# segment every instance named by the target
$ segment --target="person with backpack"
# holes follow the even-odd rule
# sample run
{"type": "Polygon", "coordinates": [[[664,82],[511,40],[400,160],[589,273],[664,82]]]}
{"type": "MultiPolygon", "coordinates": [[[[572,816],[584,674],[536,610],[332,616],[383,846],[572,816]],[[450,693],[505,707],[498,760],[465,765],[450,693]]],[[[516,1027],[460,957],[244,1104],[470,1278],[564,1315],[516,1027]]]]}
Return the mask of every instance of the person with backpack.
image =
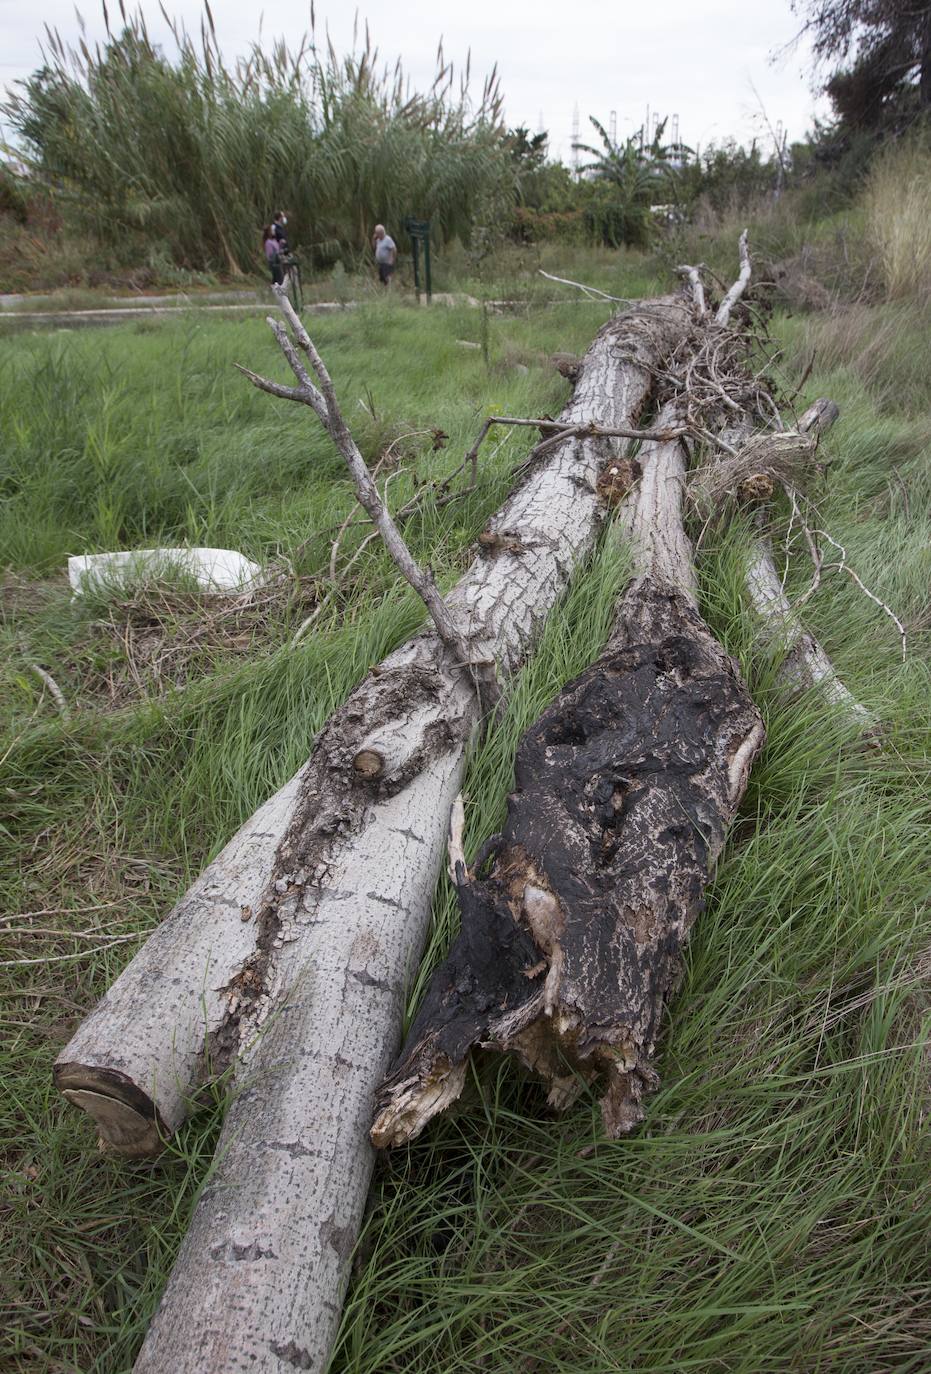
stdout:
{"type": "Polygon", "coordinates": [[[281,241],[274,232],[274,223],[266,226],[263,230],[263,247],[267,263],[271,273],[271,278],[273,285],[281,285],[284,279],[283,268],[281,258],[282,254],[281,241]]]}

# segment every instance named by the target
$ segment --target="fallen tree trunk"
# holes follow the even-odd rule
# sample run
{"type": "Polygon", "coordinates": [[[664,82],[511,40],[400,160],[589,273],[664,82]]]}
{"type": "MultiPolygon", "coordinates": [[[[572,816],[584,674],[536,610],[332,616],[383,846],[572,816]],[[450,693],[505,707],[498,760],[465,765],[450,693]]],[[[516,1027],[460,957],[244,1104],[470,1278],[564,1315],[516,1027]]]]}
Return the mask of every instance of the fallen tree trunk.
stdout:
{"type": "MultiPolygon", "coordinates": [[[[57,1058],[54,1077],[62,1092],[94,1116],[104,1143],[126,1154],[151,1152],[181,1123],[203,1078],[226,1067],[263,1021],[280,987],[273,968],[310,920],[288,915],[305,885],[311,892],[328,871],[330,848],[378,817],[378,805],[421,777],[424,799],[411,802],[412,813],[431,816],[430,759],[454,775],[475,720],[476,696],[433,634],[425,632],[395,652],[363,683],[324,731],[310,763],[248,822],[151,936],[57,1058]],[[291,835],[319,828],[313,855],[290,861],[291,835]]],[[[595,484],[601,462],[618,445],[594,437],[561,445],[536,469],[492,524],[504,537],[500,547],[476,560],[447,601],[467,616],[478,656],[494,661],[505,679],[517,666],[573,569],[590,547],[600,513],[595,484]]],[[[561,417],[567,423],[631,424],[650,390],[649,365],[685,330],[688,310],[677,298],[664,298],[614,320],[599,334],[586,357],[572,399],[561,417]]],[[[427,844],[429,871],[443,842],[442,826],[427,844]]]]}
{"type": "MultiPolygon", "coordinates": [[[[546,1082],[552,1107],[567,1106],[585,1082],[603,1079],[602,1111],[606,1132],[615,1137],[628,1131],[642,1118],[641,1098],[657,1079],[651,1063],[664,1006],[679,976],[681,950],[702,903],[704,888],[764,737],[763,725],[733,662],[717,643],[697,612],[691,549],[682,529],[683,454],[677,442],[645,445],[638,457],[643,474],[621,513],[633,545],[638,575],[619,603],[610,640],[600,660],[564,690],[520,741],[505,828],[486,847],[494,858],[489,876],[470,875],[460,860],[455,869],[463,925],[447,959],[433,976],[399,1061],[380,1094],[371,1139],[381,1147],[408,1141],[460,1093],[472,1048],[513,1052],[546,1082]]],[[[676,411],[663,409],[657,427],[674,427],[676,411]]]]}
{"type": "MultiPolygon", "coordinates": [[[[367,1137],[373,1095],[397,1047],[406,984],[424,940],[451,804],[461,782],[466,747],[480,714],[473,682],[428,631],[393,653],[355,692],[324,729],[307,768],[259,910],[255,953],[221,993],[210,1039],[215,1062],[242,1064],[218,1149],[218,1166],[200,1201],[136,1368],[142,1371],[272,1371],[322,1368],[332,1340],[374,1159],[367,1137]]],[[[469,629],[473,656],[495,661],[504,679],[517,668],[574,568],[590,548],[599,519],[598,473],[618,444],[598,436],[565,440],[528,478],[494,522],[494,541],[446,600],[469,629]]],[[[606,325],[586,357],[572,402],[562,416],[568,424],[625,425],[636,417],[650,389],[650,367],[685,330],[689,313],[683,301],[654,301],[606,325]]]]}

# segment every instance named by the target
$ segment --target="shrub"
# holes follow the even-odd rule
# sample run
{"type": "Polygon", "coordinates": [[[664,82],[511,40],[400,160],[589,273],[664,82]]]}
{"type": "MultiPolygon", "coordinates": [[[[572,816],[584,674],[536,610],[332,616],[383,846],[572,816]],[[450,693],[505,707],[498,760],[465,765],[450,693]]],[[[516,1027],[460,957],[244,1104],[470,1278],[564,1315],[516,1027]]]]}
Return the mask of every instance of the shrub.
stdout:
{"type": "Polygon", "coordinates": [[[525,206],[517,206],[513,212],[509,237],[516,243],[531,244],[547,242],[560,242],[578,244],[587,241],[589,234],[584,211],[577,209],[555,212],[546,212],[525,206]]]}

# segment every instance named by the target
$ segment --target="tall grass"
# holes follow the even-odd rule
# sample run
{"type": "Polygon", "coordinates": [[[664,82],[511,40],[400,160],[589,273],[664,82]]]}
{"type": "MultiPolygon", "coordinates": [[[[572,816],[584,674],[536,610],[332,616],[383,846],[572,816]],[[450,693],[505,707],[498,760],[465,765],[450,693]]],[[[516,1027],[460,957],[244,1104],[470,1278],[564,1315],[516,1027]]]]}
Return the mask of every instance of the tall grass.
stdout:
{"type": "MultiPolygon", "coordinates": [[[[379,1161],[332,1374],[615,1374],[619,1371],[850,1374],[925,1370],[931,1337],[931,1206],[928,1194],[928,837],[929,437],[917,368],[907,389],[889,384],[901,363],[887,305],[865,314],[858,341],[817,363],[805,396],[835,395],[843,416],[819,454],[830,461],[815,498],[821,518],[870,586],[908,622],[912,651],[902,665],[895,628],[853,584],[828,576],[805,612],[855,693],[887,723],[882,749],[863,751],[816,697],[785,705],[740,599],[746,527],[705,535],[700,561],[702,609],[745,671],[769,738],[689,947],[686,972],[660,1047],[661,1088],[634,1138],[606,1143],[590,1095],[554,1123],[536,1086],[510,1062],[476,1063],[460,1103],[411,1146],[379,1161]],[[872,320],[880,344],[869,368],[857,363],[872,320]]],[[[9,682],[16,721],[0,751],[0,822],[5,828],[1,897],[12,913],[3,959],[51,957],[61,962],[0,966],[6,1092],[0,1111],[9,1174],[0,1261],[12,1294],[0,1342],[5,1369],[116,1374],[129,1368],[211,1161],[223,1087],[152,1165],[97,1156],[84,1121],[52,1095],[48,1071],[57,1048],[192,873],[302,758],[329,709],[418,618],[379,553],[361,581],[297,652],[281,648],[236,668],[225,662],[181,693],[112,714],[82,708],[65,724],[16,662],[19,651],[59,653],[77,611],[23,606],[5,622],[9,682]],[[99,948],[80,934],[99,922],[99,948]]],[[[14,436],[4,492],[13,512],[1,527],[18,581],[50,567],[72,543],[92,548],[117,510],[123,539],[144,533],[243,536],[247,552],[330,546],[322,526],[350,509],[345,478],[311,436],[308,423],[224,371],[233,358],[274,367],[260,325],[179,323],[156,332],[24,337],[6,343],[5,433],[14,436]]],[[[479,312],[366,309],[322,322],[319,338],[370,453],[398,421],[441,424],[451,447],[429,461],[455,464],[480,413],[553,411],[563,385],[542,369],[543,349],[580,349],[602,318],[589,305],[510,319],[489,316],[489,365],[455,341],[479,339],[479,312]]],[[[498,826],[511,782],[515,740],[555,692],[598,654],[627,565],[609,537],[549,623],[541,649],[508,696],[506,713],[471,762],[466,787],[470,846],[498,826]]],[[[509,455],[491,448],[477,496],[410,533],[450,579],[505,485],[509,455]]],[[[455,906],[445,881],[437,892],[431,945],[408,1009],[455,925],[455,906]]],[[[809,359],[805,320],[774,322],[794,376],[809,359]]],[[[807,584],[797,561],[787,572],[790,592],[807,584]]],[[[920,332],[902,345],[921,355],[920,332]]]]}
{"type": "Polygon", "coordinates": [[[492,76],[473,102],[467,73],[460,79],[439,51],[435,80],[425,92],[413,92],[400,67],[384,70],[367,34],[359,50],[343,59],[309,32],[291,49],[282,42],[266,53],[257,44],[246,58],[228,66],[219,51],[208,6],[198,42],[178,24],[174,26],[175,53],[169,57],[151,41],[142,13],[127,16],[122,30],[93,51],[82,40],[75,50],[51,33],[43,65],[5,105],[6,120],[32,158],[34,172],[72,196],[75,210],[105,244],[136,234],[188,269],[252,270],[259,256],[261,228],[281,206],[289,210],[292,245],[303,248],[311,263],[360,254],[379,219],[400,231],[406,215],[432,219],[438,240],[467,232],[478,210],[514,193],[512,163],[503,146],[498,88],[492,76]]]}
{"type": "Polygon", "coordinates": [[[916,298],[927,303],[931,295],[931,145],[926,135],[912,135],[895,144],[879,155],[872,166],[863,196],[867,236],[878,257],[886,293],[891,299],[916,298]]]}

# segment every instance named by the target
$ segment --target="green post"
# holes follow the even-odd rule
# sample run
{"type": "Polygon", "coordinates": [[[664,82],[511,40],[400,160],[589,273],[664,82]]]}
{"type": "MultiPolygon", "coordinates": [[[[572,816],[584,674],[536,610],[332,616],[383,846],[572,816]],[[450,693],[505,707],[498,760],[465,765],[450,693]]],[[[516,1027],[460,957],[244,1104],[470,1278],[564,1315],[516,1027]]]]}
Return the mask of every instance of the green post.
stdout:
{"type": "Polygon", "coordinates": [[[409,216],[404,222],[404,226],[411,239],[415,289],[419,298],[421,288],[419,266],[419,249],[423,245],[425,286],[428,302],[432,299],[431,257],[430,252],[430,221],[421,221],[409,216]]]}
{"type": "Polygon", "coordinates": [[[430,245],[430,226],[428,220],[425,226],[425,232],[423,240],[424,248],[424,258],[425,280],[426,292],[428,303],[432,300],[432,285],[431,268],[430,245]]]}

